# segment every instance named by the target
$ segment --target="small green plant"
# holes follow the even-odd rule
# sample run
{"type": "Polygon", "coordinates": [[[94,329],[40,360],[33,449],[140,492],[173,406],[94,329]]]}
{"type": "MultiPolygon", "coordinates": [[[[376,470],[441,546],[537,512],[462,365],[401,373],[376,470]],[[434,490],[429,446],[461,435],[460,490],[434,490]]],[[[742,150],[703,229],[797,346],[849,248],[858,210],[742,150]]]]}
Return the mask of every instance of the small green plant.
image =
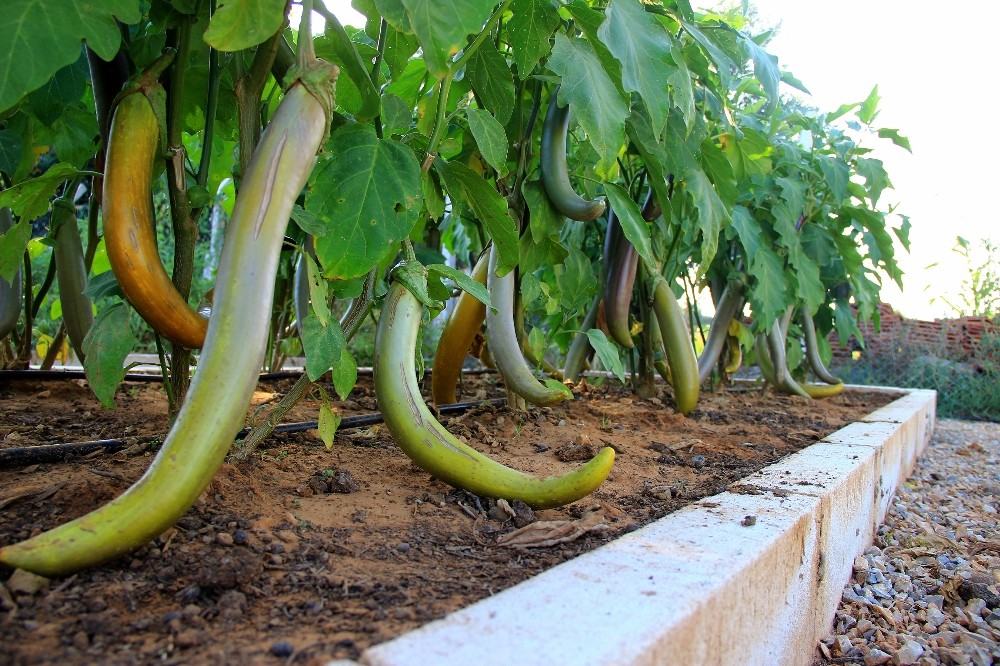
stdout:
{"type": "MultiPolygon", "coordinates": [[[[989,238],[982,239],[977,249],[972,242],[958,235],[952,251],[960,256],[964,264],[970,267],[968,275],[962,282],[960,291],[956,299],[951,300],[943,295],[939,298],[955,311],[956,316],[970,316],[991,319],[1000,316],[1000,245],[989,238]]],[[[936,262],[927,267],[932,268],[936,266],[936,262]]]]}

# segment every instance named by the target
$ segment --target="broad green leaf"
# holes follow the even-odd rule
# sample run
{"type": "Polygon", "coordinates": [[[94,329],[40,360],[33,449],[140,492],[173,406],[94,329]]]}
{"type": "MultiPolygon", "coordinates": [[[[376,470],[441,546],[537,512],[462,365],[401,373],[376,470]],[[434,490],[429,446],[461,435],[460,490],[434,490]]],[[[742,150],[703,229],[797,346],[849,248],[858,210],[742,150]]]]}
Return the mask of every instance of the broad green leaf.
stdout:
{"type": "Polygon", "coordinates": [[[321,270],[317,263],[308,253],[304,253],[301,258],[306,262],[309,293],[312,311],[323,327],[328,326],[331,318],[329,306],[329,289],[327,281],[322,277],[321,270]]]}
{"type": "Polygon", "coordinates": [[[438,159],[435,164],[440,165],[446,185],[452,198],[457,198],[464,202],[483,225],[496,246],[498,251],[497,272],[499,276],[507,275],[518,263],[518,239],[519,231],[514,219],[508,212],[506,199],[479,174],[459,162],[448,162],[438,159]]]}
{"type": "Polygon", "coordinates": [[[628,115],[628,106],[599,60],[593,49],[587,41],[579,38],[569,38],[558,32],[548,67],[562,78],[558,96],[561,105],[570,104],[580,124],[587,133],[591,143],[601,158],[601,168],[610,168],[614,163],[619,150],[624,142],[624,122],[628,115]]]}
{"type": "Polygon", "coordinates": [[[24,251],[30,238],[32,228],[28,218],[23,218],[5,233],[0,234],[0,277],[10,284],[18,270],[23,264],[24,251]]]}
{"type": "Polygon", "coordinates": [[[893,233],[897,238],[906,252],[910,252],[910,234],[912,226],[909,217],[905,215],[900,215],[901,219],[901,223],[899,227],[891,227],[893,233]]]}
{"type": "Polygon", "coordinates": [[[97,315],[82,344],[85,355],[84,368],[87,379],[96,396],[105,407],[115,408],[114,393],[127,372],[123,365],[124,361],[137,342],[130,324],[132,309],[122,301],[101,310],[97,315]]]}
{"type": "Polygon", "coordinates": [[[413,34],[413,27],[409,16],[407,13],[405,3],[401,0],[374,0],[374,6],[378,13],[376,14],[365,12],[369,17],[374,17],[374,23],[379,23],[379,17],[384,18],[393,27],[398,31],[409,34],[413,34]]]}
{"type": "Polygon", "coordinates": [[[574,0],[568,4],[564,5],[563,10],[568,11],[574,22],[575,26],[579,28],[583,36],[590,45],[604,69],[614,83],[620,93],[628,99],[621,81],[622,77],[621,64],[614,56],[601,39],[598,34],[606,17],[604,11],[599,11],[589,6],[585,0],[574,0]]]}
{"type": "Polygon", "coordinates": [[[605,183],[605,191],[612,209],[616,215],[626,237],[649,267],[653,267],[657,265],[652,252],[649,227],[641,215],[639,206],[632,200],[624,189],[617,185],[605,183]]]}
{"type": "Polygon", "coordinates": [[[487,111],[469,106],[466,111],[471,131],[481,154],[487,163],[503,175],[505,171],[507,152],[508,147],[506,134],[503,126],[487,111]]]}
{"type": "Polygon", "coordinates": [[[410,129],[412,118],[412,110],[409,104],[397,95],[393,94],[386,94],[382,99],[382,108],[381,119],[383,123],[383,128],[385,132],[390,134],[396,132],[404,133],[410,129]]]}
{"type": "Polygon", "coordinates": [[[327,234],[316,239],[316,254],[327,278],[349,279],[366,273],[408,235],[417,220],[421,205],[421,184],[420,167],[412,150],[398,142],[378,138],[370,125],[346,125],[334,133],[329,143],[331,157],[314,172],[310,193],[306,201],[306,210],[323,219],[327,226],[327,234]]]}
{"type": "Polygon", "coordinates": [[[782,202],[787,209],[797,221],[799,216],[802,215],[805,209],[805,198],[807,187],[806,183],[797,177],[781,176],[774,180],[781,190],[782,196],[782,202]]]}
{"type": "Polygon", "coordinates": [[[83,291],[84,295],[89,297],[92,301],[102,298],[116,296],[125,299],[124,295],[116,278],[113,272],[109,270],[93,276],[89,278],[87,286],[83,291]]]}
{"type": "Polygon", "coordinates": [[[701,141],[701,163],[706,173],[710,178],[720,198],[727,209],[731,209],[734,205],[738,195],[737,184],[731,164],[722,150],[711,138],[701,141]]]}
{"type": "Polygon", "coordinates": [[[76,103],[64,109],[52,128],[53,133],[52,146],[61,162],[71,164],[78,167],[83,167],[93,157],[96,147],[93,137],[97,135],[98,131],[95,115],[81,103],[76,103]]]}
{"type": "Polygon", "coordinates": [[[137,23],[142,17],[140,0],[105,0],[101,2],[68,2],[64,0],[7,0],[0,12],[0,34],[4,35],[4,48],[0,50],[0,116],[26,95],[41,86],[60,69],[77,61],[80,56],[81,39],[103,59],[110,61],[118,51],[122,36],[116,18],[124,24],[137,23]]]}
{"type": "Polygon", "coordinates": [[[789,302],[788,286],[783,264],[776,254],[769,248],[760,247],[752,257],[748,271],[755,281],[750,294],[752,308],[761,325],[766,328],[771,326],[784,312],[789,302]]]}
{"type": "Polygon", "coordinates": [[[695,124],[694,128],[690,130],[679,111],[673,110],[670,114],[663,139],[663,151],[666,156],[665,166],[678,178],[685,179],[691,171],[701,171],[700,162],[701,144],[705,136],[704,120],[695,124]]]}
{"type": "Polygon", "coordinates": [[[892,186],[887,173],[881,160],[872,158],[858,158],[856,166],[856,172],[865,178],[865,182],[872,206],[876,205],[883,191],[892,186]]]}
{"type": "Polygon", "coordinates": [[[505,58],[497,50],[492,41],[488,40],[482,43],[467,65],[466,74],[473,89],[480,98],[486,109],[490,111],[501,125],[506,125],[513,111],[515,100],[515,88],[512,73],[505,58]]]}
{"type": "Polygon", "coordinates": [[[336,432],[342,421],[342,416],[338,413],[334,412],[328,400],[324,399],[321,403],[318,419],[318,433],[327,450],[331,450],[334,444],[336,432]]]}
{"type": "Polygon", "coordinates": [[[786,84],[808,95],[812,94],[800,80],[788,71],[781,71],[781,82],[786,84]]]}
{"type": "Polygon", "coordinates": [[[540,360],[544,358],[546,350],[546,345],[545,334],[539,326],[532,328],[527,337],[527,345],[532,354],[533,358],[540,360]]]}
{"type": "Polygon", "coordinates": [[[410,58],[419,48],[419,42],[415,36],[389,26],[387,30],[384,60],[389,69],[391,76],[395,79],[405,68],[410,58]]]}
{"type": "Polygon", "coordinates": [[[50,200],[59,186],[65,180],[77,176],[80,172],[70,164],[57,163],[40,176],[14,185],[8,189],[0,192],[0,207],[6,206],[11,208],[14,214],[29,221],[33,221],[45,213],[48,209],[50,200]]]}
{"type": "Polygon", "coordinates": [[[895,250],[892,239],[886,227],[885,218],[883,213],[856,206],[843,210],[847,213],[867,231],[875,247],[869,247],[870,259],[877,265],[881,265],[895,282],[901,286],[902,274],[895,260],[895,250]]]}
{"type": "Polygon", "coordinates": [[[563,263],[568,253],[565,246],[560,243],[557,237],[546,237],[540,240],[533,239],[531,233],[521,236],[519,244],[519,267],[523,274],[533,272],[544,265],[553,266],[563,263]]]}
{"type": "Polygon", "coordinates": [[[767,240],[763,235],[760,225],[753,216],[749,209],[742,205],[734,206],[731,216],[732,226],[736,232],[748,258],[754,257],[759,249],[763,247],[767,240]]]}
{"type": "Polygon", "coordinates": [[[297,204],[292,207],[291,218],[302,231],[308,234],[318,237],[325,235],[327,232],[327,225],[322,219],[306,210],[297,204]]]}
{"type": "Polygon", "coordinates": [[[335,319],[331,320],[327,326],[323,326],[315,315],[311,313],[303,320],[302,333],[302,342],[306,357],[306,373],[311,381],[318,381],[325,372],[338,363],[346,344],[343,332],[335,319]]]}
{"type": "Polygon", "coordinates": [[[489,293],[485,285],[478,282],[468,274],[462,271],[442,263],[430,264],[426,266],[428,272],[437,274],[451,280],[463,290],[471,295],[488,307],[492,307],[489,293]]]}
{"type": "Polygon", "coordinates": [[[541,380],[545,387],[551,390],[558,390],[563,392],[567,396],[566,399],[573,400],[574,396],[570,388],[561,382],[550,377],[546,377],[541,380]]]}
{"type": "Polygon", "coordinates": [[[338,102],[340,89],[344,82],[343,73],[347,76],[357,89],[360,99],[360,108],[351,110],[356,117],[362,121],[373,118],[379,114],[380,106],[379,93],[372,81],[369,71],[370,67],[365,65],[355,44],[339,21],[327,21],[325,34],[317,40],[316,51],[318,56],[334,62],[343,68],[342,76],[338,81],[338,102]],[[329,52],[322,53],[321,45],[329,52]]]}
{"type": "Polygon", "coordinates": [[[529,211],[529,227],[530,235],[536,243],[540,243],[549,237],[557,239],[565,223],[565,219],[553,206],[545,191],[540,180],[525,181],[522,187],[522,192],[529,211]]]}
{"type": "Polygon", "coordinates": [[[567,247],[568,254],[561,266],[557,267],[556,276],[556,281],[561,293],[560,306],[568,316],[572,317],[586,310],[598,288],[597,273],[589,258],[577,247],[571,245],[567,247]]]}
{"type": "Polygon", "coordinates": [[[204,35],[204,41],[219,51],[236,51],[253,47],[262,43],[275,34],[281,27],[285,17],[285,0],[221,0],[204,35]]]}
{"type": "Polygon", "coordinates": [[[12,130],[0,130],[0,173],[5,174],[12,179],[19,165],[21,159],[23,147],[23,141],[19,134],[12,130]]]}
{"type": "Polygon", "coordinates": [[[910,142],[908,138],[900,134],[898,129],[880,128],[877,132],[878,137],[889,139],[896,145],[912,153],[910,142]]]}
{"type": "Polygon", "coordinates": [[[595,328],[587,331],[587,335],[592,346],[606,368],[610,369],[613,374],[623,383],[625,382],[624,367],[617,346],[609,340],[604,332],[595,328]]]}
{"type": "Polygon", "coordinates": [[[712,184],[703,171],[695,170],[688,173],[685,180],[688,191],[698,212],[699,226],[702,233],[701,254],[701,262],[699,268],[699,277],[703,276],[709,267],[717,251],[719,237],[723,228],[731,222],[730,213],[712,184]]]}
{"type": "Polygon", "coordinates": [[[836,246],[831,239],[829,230],[819,224],[808,222],[800,232],[803,251],[821,268],[832,265],[837,252],[836,246]]]}
{"type": "Polygon", "coordinates": [[[850,176],[850,168],[847,163],[839,159],[824,155],[817,155],[815,159],[832,194],[836,200],[834,203],[841,203],[846,197],[848,184],[850,176]]]}
{"type": "Polygon", "coordinates": [[[874,121],[878,114],[878,103],[881,99],[878,93],[878,87],[876,84],[865,100],[861,102],[858,112],[858,117],[862,123],[869,125],[874,121]]]}
{"type": "Polygon", "coordinates": [[[86,91],[90,76],[86,57],[81,50],[80,57],[73,63],[60,69],[46,84],[29,95],[26,104],[26,110],[45,125],[51,127],[63,112],[64,108],[76,102],[80,101],[86,91]]]}
{"type": "Polygon", "coordinates": [[[687,65],[682,49],[676,41],[672,39],[671,48],[671,56],[677,67],[669,77],[669,81],[673,95],[673,104],[682,114],[689,129],[693,127],[698,115],[695,98],[694,87],[692,80],[692,74],[687,65]]]}
{"type": "Polygon", "coordinates": [[[341,400],[346,400],[353,389],[357,381],[357,365],[355,359],[348,349],[344,348],[338,361],[333,364],[332,369],[332,380],[336,391],[341,400]]]}
{"type": "Polygon", "coordinates": [[[598,32],[600,38],[622,66],[622,84],[626,91],[637,92],[647,106],[654,128],[663,128],[671,105],[670,81],[676,67],[671,56],[672,41],[662,24],[651,14],[646,12],[640,0],[612,0],[605,11],[607,17],[598,32]]]}
{"type": "Polygon", "coordinates": [[[668,160],[662,145],[655,137],[645,107],[635,102],[632,107],[632,112],[626,124],[626,130],[630,144],[639,152],[649,176],[648,182],[654,191],[656,200],[662,202],[671,200],[667,180],[670,173],[666,164],[668,160]]]}
{"type": "Polygon", "coordinates": [[[864,337],[857,325],[855,314],[847,301],[838,299],[835,303],[834,312],[834,317],[835,327],[837,331],[839,345],[843,347],[847,345],[851,336],[854,336],[863,348],[865,345],[864,337]]]}
{"type": "Polygon", "coordinates": [[[742,43],[754,65],[754,76],[761,84],[768,98],[767,106],[773,108],[780,102],[778,86],[782,76],[775,57],[767,53],[751,38],[743,35],[742,43]]]}
{"type": "Polygon", "coordinates": [[[423,57],[432,76],[441,79],[449,74],[450,58],[465,47],[468,35],[478,32],[482,28],[494,5],[493,0],[401,0],[401,4],[405,7],[410,25],[423,46],[423,57]]]}
{"type": "MultiPolygon", "coordinates": [[[[799,207],[792,207],[802,203],[786,200],[774,205],[772,209],[775,219],[774,227],[779,236],[782,246],[786,249],[789,263],[792,270],[791,280],[795,286],[796,299],[804,302],[810,312],[815,311],[825,299],[825,290],[820,279],[819,267],[808,255],[803,248],[801,234],[796,228],[799,207]]],[[[793,182],[784,178],[778,181],[793,182]]]]}
{"type": "Polygon", "coordinates": [[[737,63],[696,25],[686,20],[678,20],[681,25],[695,40],[702,47],[709,58],[715,64],[723,89],[730,89],[733,84],[733,72],[740,71],[737,63]]]}
{"type": "Polygon", "coordinates": [[[509,35],[513,59],[518,71],[519,78],[525,81],[541,58],[545,57],[551,51],[550,38],[560,23],[558,11],[550,0],[513,0],[511,7],[513,14],[506,26],[509,35]]]}

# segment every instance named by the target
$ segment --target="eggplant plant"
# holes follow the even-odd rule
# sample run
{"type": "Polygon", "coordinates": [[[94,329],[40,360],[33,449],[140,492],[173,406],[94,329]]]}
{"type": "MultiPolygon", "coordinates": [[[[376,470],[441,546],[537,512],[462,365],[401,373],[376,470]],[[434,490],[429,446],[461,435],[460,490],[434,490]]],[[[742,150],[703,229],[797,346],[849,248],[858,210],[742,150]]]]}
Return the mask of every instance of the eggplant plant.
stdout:
{"type": "MultiPolygon", "coordinates": [[[[176,412],[175,423],[147,475],[106,507],[24,542],[0,547],[0,561],[52,575],[90,566],[138,547],[187,511],[231,448],[259,372],[302,344],[306,371],[293,395],[328,374],[344,400],[357,380],[357,361],[347,343],[373,310],[379,313],[374,353],[376,396],[395,441],[416,463],[451,485],[545,507],[574,501],[595,490],[612,469],[610,449],[565,476],[541,480],[501,466],[452,437],[429,410],[417,388],[420,330],[457,295],[433,357],[432,396],[435,405],[454,402],[463,362],[482,335],[509,393],[537,406],[569,399],[587,364],[606,369],[644,395],[662,391],[667,407],[688,415],[715,371],[733,372],[742,349],[731,341],[777,330],[765,356],[791,387],[803,373],[786,362],[802,334],[807,352],[835,326],[845,335],[857,332],[847,298],[853,298],[862,317],[872,317],[883,274],[899,281],[894,246],[907,244],[907,221],[893,227],[880,199],[889,177],[840,119],[907,147],[899,132],[875,127],[876,97],[823,115],[782,94],[803,85],[766,53],[766,40],[739,12],[702,14],[682,0],[489,0],[450,3],[356,1],[364,26],[345,26],[319,2],[306,2],[298,35],[287,26],[283,2],[248,15],[237,4],[162,0],[147,12],[139,0],[79,6],[74,20],[43,21],[46,4],[16,0],[4,11],[29,31],[21,51],[0,47],[0,142],[0,210],[12,213],[0,232],[0,343],[19,351],[32,349],[41,332],[33,323],[53,279],[34,289],[45,242],[53,242],[64,323],[96,393],[110,407],[129,352],[139,343],[159,353],[176,412]],[[696,304],[702,285],[713,285],[717,315],[700,358],[696,304]],[[212,237],[228,218],[213,294],[192,278],[214,271],[194,263],[215,253],[212,237]],[[339,322],[329,304],[349,298],[355,304],[339,322]],[[231,202],[208,196],[231,181],[237,194],[231,202]],[[801,324],[778,322],[791,305],[798,308],[801,324]],[[325,18],[325,33],[308,30],[313,11],[325,18]],[[73,198],[81,187],[93,194],[86,202],[73,198]],[[32,68],[14,67],[14,58],[30,59],[32,68]],[[198,359],[189,391],[191,352],[198,359]],[[653,384],[654,367],[667,382],[653,384]]],[[[823,348],[802,355],[820,378],[823,348]]]]}

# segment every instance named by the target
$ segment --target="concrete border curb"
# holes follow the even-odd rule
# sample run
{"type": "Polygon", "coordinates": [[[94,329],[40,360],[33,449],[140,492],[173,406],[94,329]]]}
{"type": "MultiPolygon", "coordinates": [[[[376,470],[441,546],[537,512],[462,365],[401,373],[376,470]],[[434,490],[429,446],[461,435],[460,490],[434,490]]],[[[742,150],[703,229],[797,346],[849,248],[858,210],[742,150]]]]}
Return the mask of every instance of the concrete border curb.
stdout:
{"type": "Polygon", "coordinates": [[[359,659],[365,666],[453,665],[458,666],[557,665],[736,664],[809,664],[817,641],[828,632],[855,557],[870,544],[898,486],[907,478],[934,431],[936,392],[910,389],[906,395],[853,424],[733,485],[728,491],[699,502],[507,590],[386,643],[368,648],[359,659]]]}

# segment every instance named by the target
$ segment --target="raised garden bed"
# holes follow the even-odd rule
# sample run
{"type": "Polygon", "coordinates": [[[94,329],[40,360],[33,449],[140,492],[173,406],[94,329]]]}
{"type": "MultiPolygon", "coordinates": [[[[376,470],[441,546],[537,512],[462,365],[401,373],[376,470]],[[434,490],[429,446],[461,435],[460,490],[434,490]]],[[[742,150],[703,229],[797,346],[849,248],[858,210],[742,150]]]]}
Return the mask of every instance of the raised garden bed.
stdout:
{"type": "MultiPolygon", "coordinates": [[[[894,396],[858,389],[830,401],[807,401],[744,390],[707,395],[690,418],[678,417],[669,407],[603,388],[556,409],[520,415],[503,408],[484,408],[451,420],[448,426],[508,464],[543,474],[580,463],[563,461],[610,442],[619,452],[613,477],[599,492],[569,508],[539,512],[542,520],[573,520],[599,505],[605,528],[553,547],[517,551],[496,544],[515,524],[494,505],[443,486],[412,466],[379,426],[341,433],[331,453],[312,434],[276,435],[254,462],[224,467],[205,496],[175,528],[130,558],[0,601],[4,662],[139,663],[163,658],[181,663],[324,663],[333,658],[361,659],[362,663],[570,663],[645,663],[667,658],[684,663],[713,663],[747,651],[748,641],[730,632],[762,621],[774,601],[764,590],[780,592],[779,615],[751,636],[773,656],[775,646],[788,645],[789,664],[804,661],[827,625],[854,555],[866,544],[898,481],[907,473],[933,422],[933,395],[917,392],[865,418],[894,396]],[[782,464],[813,461],[824,469],[811,477],[795,466],[785,475],[766,466],[811,444],[782,464]],[[803,610],[808,599],[828,597],[827,606],[803,610]],[[738,574],[722,567],[736,562],[750,567],[738,574]],[[736,548],[714,556],[708,546],[736,548]],[[585,611],[588,599],[600,612],[585,611]],[[655,633],[642,623],[655,619],[655,633]]],[[[158,386],[136,383],[120,391],[118,411],[100,411],[80,383],[18,381],[0,385],[5,407],[0,423],[2,446],[110,437],[141,437],[166,430],[158,386]]],[[[0,539],[4,544],[66,520],[117,494],[141,473],[149,458],[123,453],[0,473],[0,539]]],[[[343,408],[346,413],[373,410],[370,388],[362,385],[343,408]]],[[[466,395],[478,399],[502,394],[488,376],[466,395]]],[[[258,401],[274,399],[286,385],[261,385],[258,401]]],[[[305,404],[291,418],[314,419],[315,404],[305,404]]]]}

